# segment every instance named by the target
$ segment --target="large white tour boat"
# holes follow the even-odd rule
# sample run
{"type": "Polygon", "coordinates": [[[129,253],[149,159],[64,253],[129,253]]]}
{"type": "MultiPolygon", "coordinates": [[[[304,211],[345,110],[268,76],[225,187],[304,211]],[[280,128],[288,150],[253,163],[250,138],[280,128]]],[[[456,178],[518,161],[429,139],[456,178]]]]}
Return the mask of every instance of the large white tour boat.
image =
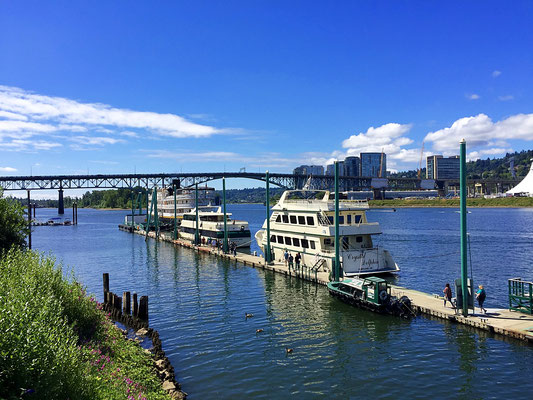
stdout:
{"type": "MultiPolygon", "coordinates": [[[[157,189],[157,206],[159,218],[165,220],[174,220],[174,195],[172,187],[157,189]]],[[[195,208],[196,204],[196,194],[194,188],[178,188],[176,191],[176,215],[177,219],[181,220],[184,214],[189,212],[195,208]]],[[[198,206],[207,206],[215,203],[215,192],[214,188],[205,186],[206,187],[198,187],[198,206]]],[[[151,206],[151,198],[150,196],[149,210],[151,206]]]]}
{"type": "MultiPolygon", "coordinates": [[[[272,209],[270,220],[270,241],[273,259],[278,261],[283,260],[286,250],[294,256],[299,252],[302,257],[302,265],[331,272],[335,257],[335,231],[334,218],[335,214],[334,193],[327,191],[299,190],[289,190],[284,192],[279,201],[272,209]]],[[[388,251],[373,244],[372,236],[382,234],[379,223],[367,221],[366,214],[368,207],[367,201],[357,200],[343,200],[339,199],[340,260],[344,276],[398,272],[399,268],[388,251]]],[[[267,246],[266,219],[263,228],[256,233],[255,239],[262,250],[267,246]]]]}
{"type": "MultiPolygon", "coordinates": [[[[199,229],[200,238],[208,241],[217,240],[222,243],[224,236],[224,214],[220,207],[199,207],[198,211],[199,229]]],[[[231,219],[231,213],[226,213],[226,223],[228,234],[228,243],[234,242],[237,247],[250,247],[251,241],[251,235],[247,221],[237,220],[231,219]]],[[[179,232],[180,237],[193,241],[195,237],[196,225],[196,209],[194,209],[183,215],[179,232]]]]}

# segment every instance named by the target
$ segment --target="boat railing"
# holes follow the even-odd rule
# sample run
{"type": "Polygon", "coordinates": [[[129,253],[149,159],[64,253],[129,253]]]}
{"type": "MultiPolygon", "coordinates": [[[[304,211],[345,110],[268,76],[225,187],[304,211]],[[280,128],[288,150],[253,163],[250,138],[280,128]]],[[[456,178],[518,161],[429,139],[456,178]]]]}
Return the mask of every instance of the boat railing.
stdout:
{"type": "MultiPolygon", "coordinates": [[[[370,248],[360,247],[353,247],[347,246],[345,247],[343,243],[343,251],[359,251],[364,252],[375,251],[379,251],[379,246],[369,247],[370,248]]],[[[335,249],[333,247],[330,251],[330,249],[323,249],[322,248],[321,253],[329,254],[333,254],[335,253],[335,249]]]]}

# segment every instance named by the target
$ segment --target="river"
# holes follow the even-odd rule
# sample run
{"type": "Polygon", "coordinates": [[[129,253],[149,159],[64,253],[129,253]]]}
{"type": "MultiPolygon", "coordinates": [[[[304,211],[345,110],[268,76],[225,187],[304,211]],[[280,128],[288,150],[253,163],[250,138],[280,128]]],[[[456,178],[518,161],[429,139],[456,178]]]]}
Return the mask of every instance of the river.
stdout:
{"type": "MultiPolygon", "coordinates": [[[[79,226],[34,227],[33,248],[54,255],[66,267],[71,267],[88,290],[102,300],[102,273],[109,272],[111,290],[118,293],[127,290],[150,296],[150,325],[160,332],[164,348],[176,371],[177,378],[190,399],[365,398],[530,398],[533,388],[529,367],[533,362],[533,347],[515,340],[506,340],[483,331],[442,321],[420,317],[410,321],[375,314],[350,307],[329,296],[326,288],[177,247],[117,230],[127,212],[79,209],[79,226]],[[245,319],[245,313],[254,313],[253,318],[245,319]],[[286,348],[294,351],[287,355],[286,348]]],[[[445,283],[450,282],[460,274],[459,235],[459,214],[453,209],[369,210],[368,221],[379,222],[384,232],[375,242],[389,250],[401,268],[395,283],[430,293],[441,293],[445,283]]],[[[533,209],[472,209],[468,217],[474,282],[485,286],[487,293],[486,307],[505,307],[507,303],[507,278],[516,277],[533,280],[533,209]]],[[[253,234],[262,225],[266,211],[261,205],[228,205],[235,218],[248,219],[253,234]]],[[[57,210],[37,209],[38,220],[56,216],[57,210]]]]}

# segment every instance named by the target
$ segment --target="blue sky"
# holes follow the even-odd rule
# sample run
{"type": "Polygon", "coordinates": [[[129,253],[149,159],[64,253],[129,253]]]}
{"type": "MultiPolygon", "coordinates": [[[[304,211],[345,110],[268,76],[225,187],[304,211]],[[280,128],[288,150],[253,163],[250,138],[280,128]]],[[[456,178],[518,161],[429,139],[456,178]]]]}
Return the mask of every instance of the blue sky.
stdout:
{"type": "Polygon", "coordinates": [[[471,159],[502,156],[507,151],[533,149],[533,2],[336,1],[332,2],[292,1],[149,1],[60,2],[0,1],[0,175],[109,173],[234,171],[238,170],[288,172],[300,164],[324,164],[338,157],[385,149],[389,170],[417,169],[423,140],[426,154],[457,154],[459,139],[466,137],[471,159]]]}

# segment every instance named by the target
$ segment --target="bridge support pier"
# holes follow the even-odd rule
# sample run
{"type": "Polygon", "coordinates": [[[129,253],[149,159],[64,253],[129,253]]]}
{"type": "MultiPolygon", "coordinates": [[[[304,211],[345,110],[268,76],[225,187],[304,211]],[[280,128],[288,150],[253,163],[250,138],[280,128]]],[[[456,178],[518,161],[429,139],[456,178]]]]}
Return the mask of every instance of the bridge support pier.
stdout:
{"type": "Polygon", "coordinates": [[[58,214],[61,215],[65,214],[64,213],[64,203],[63,194],[63,190],[61,187],[58,192],[59,192],[58,210],[58,214]]]}

